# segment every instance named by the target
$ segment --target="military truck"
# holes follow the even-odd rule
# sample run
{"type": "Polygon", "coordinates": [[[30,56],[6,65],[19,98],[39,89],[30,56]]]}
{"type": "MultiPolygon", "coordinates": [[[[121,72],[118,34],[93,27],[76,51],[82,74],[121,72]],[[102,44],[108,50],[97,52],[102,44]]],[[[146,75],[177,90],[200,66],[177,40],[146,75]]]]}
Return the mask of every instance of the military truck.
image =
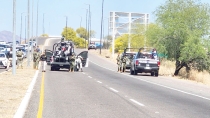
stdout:
{"type": "MultiPolygon", "coordinates": [[[[54,44],[53,46],[53,50],[49,50],[47,49],[46,48],[45,53],[47,57],[47,62],[51,67],[51,71],[57,71],[61,69],[68,69],[68,70],[70,69],[69,56],[73,54],[74,52],[75,54],[74,49],[74,45],[72,41],[64,41],[62,38],[60,42],[54,44]]],[[[83,51],[77,55],[75,56],[82,56],[83,59],[82,62],[83,67],[87,67],[88,53],[88,51],[83,51]]],[[[77,70],[75,66],[74,69],[75,67],[75,71],[77,70]]]]}
{"type": "Polygon", "coordinates": [[[159,69],[160,63],[159,59],[154,57],[153,53],[153,49],[155,48],[147,47],[143,47],[141,48],[140,48],[138,52],[136,54],[131,63],[130,74],[133,75],[137,75],[139,73],[149,73],[152,75],[150,76],[154,76],[158,77],[159,73],[159,69]]]}

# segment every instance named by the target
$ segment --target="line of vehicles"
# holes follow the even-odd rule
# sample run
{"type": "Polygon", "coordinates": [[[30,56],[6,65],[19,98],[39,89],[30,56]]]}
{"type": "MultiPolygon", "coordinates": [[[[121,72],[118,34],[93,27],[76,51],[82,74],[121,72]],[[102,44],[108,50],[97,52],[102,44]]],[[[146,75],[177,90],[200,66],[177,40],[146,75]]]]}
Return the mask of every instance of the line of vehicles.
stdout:
{"type": "Polygon", "coordinates": [[[140,48],[125,48],[123,54],[122,52],[121,57],[122,59],[124,55],[126,59],[126,69],[129,69],[131,75],[137,75],[139,73],[150,73],[152,77],[153,76],[154,76],[158,77],[159,73],[160,61],[158,57],[156,49],[149,47],[144,47],[140,48]]]}
{"type": "MultiPolygon", "coordinates": [[[[11,51],[13,44],[14,43],[10,42],[0,41],[0,69],[1,67],[6,68],[7,66],[7,62],[8,60],[7,55],[8,57],[7,53],[10,52],[11,52],[10,57],[9,55],[9,60],[12,60],[12,49],[11,51]]],[[[23,53],[23,57],[21,58],[26,58],[27,56],[28,51],[31,51],[33,45],[37,45],[35,44],[36,42],[32,40],[30,41],[29,42],[30,45],[26,44],[20,44],[16,42],[16,51],[20,49],[23,53]]],[[[16,65],[17,63],[17,56],[16,58],[16,65]]],[[[10,66],[12,66],[11,64],[10,66]]]]}

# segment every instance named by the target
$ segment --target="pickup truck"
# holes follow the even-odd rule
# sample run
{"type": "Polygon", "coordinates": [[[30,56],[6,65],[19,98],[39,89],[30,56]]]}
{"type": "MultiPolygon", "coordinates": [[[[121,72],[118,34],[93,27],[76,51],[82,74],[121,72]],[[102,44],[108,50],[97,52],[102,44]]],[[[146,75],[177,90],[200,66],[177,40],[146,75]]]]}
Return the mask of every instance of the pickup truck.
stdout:
{"type": "MultiPolygon", "coordinates": [[[[69,71],[70,67],[69,58],[68,58],[72,53],[76,53],[74,51],[74,46],[73,42],[69,41],[70,42],[65,42],[61,41],[61,42],[56,43],[53,45],[53,49],[52,51],[50,50],[45,50],[45,53],[47,57],[47,62],[51,67],[51,71],[57,71],[61,69],[68,69],[69,71]]],[[[81,55],[83,59],[82,62],[83,67],[87,67],[88,63],[87,60],[88,62],[88,51],[83,51],[78,55],[77,56],[81,55]]],[[[76,65],[74,68],[76,69],[76,65]]]]}
{"type": "Polygon", "coordinates": [[[145,48],[140,48],[139,50],[134,57],[131,63],[130,74],[133,75],[137,75],[139,73],[150,73],[152,77],[153,76],[156,76],[157,78],[159,74],[159,70],[160,62],[158,58],[155,59],[152,54],[152,48],[147,48],[143,47],[145,48]]]}
{"type": "Polygon", "coordinates": [[[135,51],[140,49],[138,48],[125,48],[123,54],[122,52],[122,56],[125,56],[126,58],[126,69],[130,69],[132,60],[134,56],[135,56],[137,51],[135,51]]]}

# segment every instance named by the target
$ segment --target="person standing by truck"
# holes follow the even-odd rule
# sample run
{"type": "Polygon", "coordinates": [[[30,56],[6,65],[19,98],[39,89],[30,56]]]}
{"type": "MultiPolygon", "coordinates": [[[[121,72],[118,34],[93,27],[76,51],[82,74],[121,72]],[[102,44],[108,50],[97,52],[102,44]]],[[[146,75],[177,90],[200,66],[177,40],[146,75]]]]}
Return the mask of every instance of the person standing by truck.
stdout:
{"type": "Polygon", "coordinates": [[[121,60],[120,53],[118,53],[118,55],[116,59],[117,61],[118,68],[117,72],[121,72],[121,60]]]}
{"type": "Polygon", "coordinates": [[[21,49],[18,50],[16,56],[17,54],[17,70],[21,65],[22,70],[23,68],[23,64],[22,66],[23,60],[23,51],[22,53],[21,49]]]}
{"type": "Polygon", "coordinates": [[[75,60],[76,58],[74,53],[73,53],[69,56],[69,60],[70,66],[69,72],[74,72],[75,60]]]}
{"type": "Polygon", "coordinates": [[[47,58],[45,54],[45,52],[43,52],[43,53],[40,57],[41,64],[42,70],[42,72],[46,72],[45,69],[47,58]]]}
{"type": "Polygon", "coordinates": [[[121,72],[125,72],[126,66],[126,56],[124,55],[122,55],[121,62],[121,72]]]}

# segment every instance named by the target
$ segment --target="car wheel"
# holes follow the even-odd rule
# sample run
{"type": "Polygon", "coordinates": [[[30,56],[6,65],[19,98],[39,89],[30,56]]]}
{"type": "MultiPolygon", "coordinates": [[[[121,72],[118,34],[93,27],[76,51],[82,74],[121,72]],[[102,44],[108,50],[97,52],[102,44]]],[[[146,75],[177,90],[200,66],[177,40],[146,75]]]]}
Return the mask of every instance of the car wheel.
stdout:
{"type": "Polygon", "coordinates": [[[130,74],[133,75],[134,75],[134,71],[130,68],[130,74]]]}
{"type": "Polygon", "coordinates": [[[155,71],[155,75],[157,78],[159,74],[158,70],[156,73],[155,71]]]}
{"type": "Polygon", "coordinates": [[[155,72],[151,72],[151,76],[154,76],[155,74],[155,72]]]}
{"type": "Polygon", "coordinates": [[[134,75],[137,75],[138,74],[136,70],[134,68],[134,73],[133,71],[134,75]]]}
{"type": "Polygon", "coordinates": [[[51,71],[54,71],[54,67],[51,67],[51,71]]]}
{"type": "Polygon", "coordinates": [[[7,67],[8,66],[3,67],[6,69],[7,67]]]}

